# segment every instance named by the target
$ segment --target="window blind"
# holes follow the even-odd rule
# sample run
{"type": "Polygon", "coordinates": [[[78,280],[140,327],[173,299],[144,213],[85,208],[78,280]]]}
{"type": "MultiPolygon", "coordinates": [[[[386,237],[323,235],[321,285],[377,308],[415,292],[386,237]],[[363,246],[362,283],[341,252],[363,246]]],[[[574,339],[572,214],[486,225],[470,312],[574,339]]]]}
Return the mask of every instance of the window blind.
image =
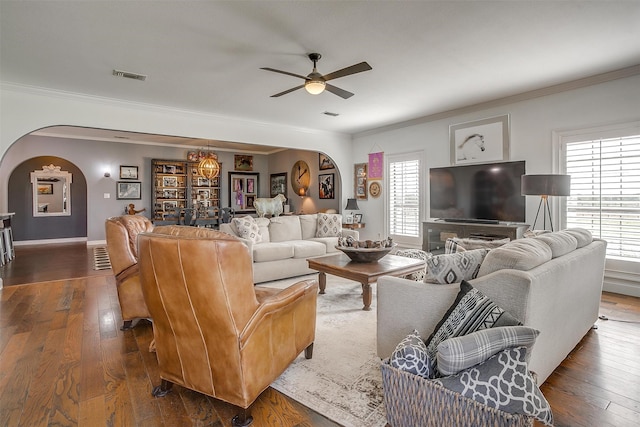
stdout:
{"type": "Polygon", "coordinates": [[[389,159],[389,235],[394,238],[401,236],[419,238],[420,234],[420,163],[419,159],[414,159],[395,161],[389,159]]]}
{"type": "Polygon", "coordinates": [[[570,142],[566,143],[566,173],[571,175],[571,195],[566,202],[566,213],[567,227],[581,227],[590,230],[594,235],[607,241],[607,256],[627,259],[636,261],[640,260],[640,135],[626,137],[570,142]]]}

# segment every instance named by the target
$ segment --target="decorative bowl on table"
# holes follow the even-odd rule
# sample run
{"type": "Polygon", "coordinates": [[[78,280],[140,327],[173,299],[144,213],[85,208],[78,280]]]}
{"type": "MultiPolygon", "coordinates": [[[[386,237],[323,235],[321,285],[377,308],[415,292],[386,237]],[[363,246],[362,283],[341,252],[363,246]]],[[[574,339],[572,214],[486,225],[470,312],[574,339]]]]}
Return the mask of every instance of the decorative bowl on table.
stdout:
{"type": "Polygon", "coordinates": [[[394,249],[397,244],[392,244],[391,246],[373,247],[353,247],[337,245],[336,248],[346,254],[353,262],[364,263],[370,263],[378,261],[394,249]]]}

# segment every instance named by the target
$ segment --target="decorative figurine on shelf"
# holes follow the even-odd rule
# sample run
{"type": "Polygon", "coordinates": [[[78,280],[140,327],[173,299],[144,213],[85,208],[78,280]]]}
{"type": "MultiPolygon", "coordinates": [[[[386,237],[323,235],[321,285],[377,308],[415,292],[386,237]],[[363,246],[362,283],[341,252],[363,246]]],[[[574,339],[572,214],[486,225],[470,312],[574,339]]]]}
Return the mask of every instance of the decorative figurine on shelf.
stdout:
{"type": "Polygon", "coordinates": [[[129,206],[125,209],[127,214],[129,215],[133,215],[137,214],[146,210],[146,208],[140,209],[142,210],[137,210],[135,209],[135,205],[132,203],[127,205],[129,206]]]}

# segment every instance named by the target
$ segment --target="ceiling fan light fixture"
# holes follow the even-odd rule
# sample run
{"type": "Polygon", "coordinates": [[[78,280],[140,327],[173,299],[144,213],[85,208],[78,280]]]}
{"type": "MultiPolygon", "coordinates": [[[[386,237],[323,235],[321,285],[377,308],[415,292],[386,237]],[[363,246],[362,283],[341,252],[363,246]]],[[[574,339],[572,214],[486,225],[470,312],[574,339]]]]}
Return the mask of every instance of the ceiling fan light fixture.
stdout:
{"type": "Polygon", "coordinates": [[[326,83],[324,81],[320,80],[307,80],[305,83],[305,90],[309,93],[313,95],[317,95],[323,93],[326,87],[326,83]]]}

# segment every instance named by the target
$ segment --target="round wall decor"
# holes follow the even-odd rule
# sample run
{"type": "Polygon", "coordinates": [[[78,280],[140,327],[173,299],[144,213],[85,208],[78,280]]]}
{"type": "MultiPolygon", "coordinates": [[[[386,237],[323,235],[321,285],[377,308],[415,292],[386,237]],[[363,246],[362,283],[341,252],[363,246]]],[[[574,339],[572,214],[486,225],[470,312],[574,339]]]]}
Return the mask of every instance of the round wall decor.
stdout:
{"type": "Polygon", "coordinates": [[[376,198],[380,196],[382,191],[382,188],[380,183],[376,181],[375,181],[371,183],[369,187],[369,191],[370,195],[374,198],[376,198]]]}
{"type": "Polygon", "coordinates": [[[310,170],[308,165],[304,160],[299,160],[293,165],[290,176],[291,180],[291,184],[295,194],[300,195],[300,189],[304,189],[305,193],[307,191],[310,183],[310,170]]]}

